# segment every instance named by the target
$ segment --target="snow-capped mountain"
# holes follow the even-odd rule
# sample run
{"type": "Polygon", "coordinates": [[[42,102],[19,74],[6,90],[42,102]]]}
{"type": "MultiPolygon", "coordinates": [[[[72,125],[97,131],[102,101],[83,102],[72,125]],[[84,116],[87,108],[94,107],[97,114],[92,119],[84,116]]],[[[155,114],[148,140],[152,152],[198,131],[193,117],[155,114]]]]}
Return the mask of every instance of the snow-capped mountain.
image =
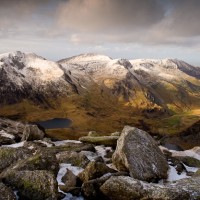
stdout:
{"type": "MultiPolygon", "coordinates": [[[[135,60],[119,59],[113,59],[107,56],[95,54],[84,54],[61,60],[57,62],[49,61],[32,53],[23,53],[18,51],[0,55],[0,104],[5,105],[19,103],[23,100],[27,100],[35,104],[50,107],[52,101],[63,98],[66,105],[70,102],[70,105],[74,108],[84,110],[84,114],[90,113],[92,115],[98,116],[99,109],[102,105],[101,111],[110,109],[114,105],[113,101],[116,100],[121,104],[115,106],[128,106],[150,117],[154,116],[169,115],[170,113],[187,111],[199,108],[200,104],[200,68],[192,66],[182,61],[174,59],[164,59],[160,60],[150,59],[139,59],[135,60]]],[[[65,112],[70,115],[71,107],[65,112]]]]}
{"type": "Polygon", "coordinates": [[[72,83],[69,77],[64,72],[59,64],[55,62],[49,61],[32,53],[23,53],[19,51],[0,55],[0,103],[4,103],[7,104],[12,103],[16,103],[20,101],[25,98],[31,99],[36,102],[44,103],[48,97],[55,98],[59,95],[68,94],[75,92],[76,88],[72,83]]]}

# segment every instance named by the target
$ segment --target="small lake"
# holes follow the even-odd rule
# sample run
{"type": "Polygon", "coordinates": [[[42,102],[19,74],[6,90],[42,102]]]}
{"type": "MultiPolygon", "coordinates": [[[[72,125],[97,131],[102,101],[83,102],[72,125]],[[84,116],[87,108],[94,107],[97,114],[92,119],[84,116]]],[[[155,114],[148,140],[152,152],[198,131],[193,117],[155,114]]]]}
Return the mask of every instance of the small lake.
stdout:
{"type": "Polygon", "coordinates": [[[52,119],[44,121],[39,121],[35,123],[41,126],[45,129],[52,129],[65,128],[69,128],[71,126],[72,122],[70,119],[62,118],[56,118],[52,119]]]}

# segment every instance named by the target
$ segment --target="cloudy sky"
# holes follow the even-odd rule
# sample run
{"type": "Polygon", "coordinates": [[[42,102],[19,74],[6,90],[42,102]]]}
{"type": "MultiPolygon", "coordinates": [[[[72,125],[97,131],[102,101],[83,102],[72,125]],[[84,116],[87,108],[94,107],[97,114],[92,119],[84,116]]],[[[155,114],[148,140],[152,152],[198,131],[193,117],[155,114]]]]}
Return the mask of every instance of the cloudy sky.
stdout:
{"type": "Polygon", "coordinates": [[[91,52],[105,54],[114,58],[124,57],[129,59],[144,58],[176,58],[184,60],[192,64],[200,66],[200,0],[55,0],[0,0],[0,53],[3,53],[18,50],[29,52],[34,52],[42,56],[52,60],[57,60],[78,54],[91,52]]]}

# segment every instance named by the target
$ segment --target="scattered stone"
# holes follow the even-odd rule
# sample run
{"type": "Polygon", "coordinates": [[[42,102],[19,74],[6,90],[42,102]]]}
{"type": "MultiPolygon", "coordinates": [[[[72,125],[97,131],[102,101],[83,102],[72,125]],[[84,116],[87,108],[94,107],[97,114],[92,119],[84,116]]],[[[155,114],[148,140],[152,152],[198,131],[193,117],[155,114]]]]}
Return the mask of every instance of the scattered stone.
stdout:
{"type": "Polygon", "coordinates": [[[97,162],[93,161],[89,163],[86,167],[78,176],[82,182],[86,182],[93,179],[98,178],[108,173],[113,173],[117,172],[115,170],[110,168],[105,164],[101,162],[97,162]]]}
{"type": "MultiPolygon", "coordinates": [[[[75,193],[77,192],[78,188],[78,186],[82,185],[80,183],[80,182],[79,178],[73,174],[70,170],[67,170],[66,174],[62,177],[62,183],[63,181],[64,185],[59,185],[59,188],[66,193],[71,193],[73,191],[75,193]]],[[[79,192],[77,193],[80,193],[80,188],[79,186],[79,192]]]]}
{"type": "Polygon", "coordinates": [[[165,157],[162,153],[157,144],[150,135],[146,132],[136,128],[135,127],[125,126],[117,143],[117,146],[112,158],[113,163],[119,171],[129,171],[131,176],[132,177],[140,180],[149,181],[163,179],[167,179],[168,164],[165,157]]]}
{"type": "Polygon", "coordinates": [[[95,131],[89,131],[88,136],[93,137],[101,136],[95,131]]]}
{"type": "Polygon", "coordinates": [[[63,151],[65,152],[61,152],[56,155],[57,159],[59,163],[68,163],[73,165],[76,166],[80,167],[85,168],[86,166],[90,161],[84,154],[75,152],[73,151],[63,151]]]}
{"type": "Polygon", "coordinates": [[[186,169],[182,163],[178,163],[175,168],[177,172],[177,174],[179,174],[180,175],[185,169],[186,171],[186,169]]]}

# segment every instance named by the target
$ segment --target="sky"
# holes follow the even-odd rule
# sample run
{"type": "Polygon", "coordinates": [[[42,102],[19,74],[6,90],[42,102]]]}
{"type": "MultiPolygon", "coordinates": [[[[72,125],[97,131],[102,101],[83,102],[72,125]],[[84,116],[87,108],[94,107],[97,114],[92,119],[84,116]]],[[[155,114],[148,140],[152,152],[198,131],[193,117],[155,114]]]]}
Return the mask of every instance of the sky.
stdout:
{"type": "Polygon", "coordinates": [[[84,53],[95,53],[107,55],[113,58],[125,58],[129,59],[146,58],[154,58],[158,59],[165,58],[175,58],[183,60],[193,65],[200,66],[200,0],[11,0],[0,0],[0,53],[15,51],[32,52],[51,60],[57,60],[84,53]]]}

